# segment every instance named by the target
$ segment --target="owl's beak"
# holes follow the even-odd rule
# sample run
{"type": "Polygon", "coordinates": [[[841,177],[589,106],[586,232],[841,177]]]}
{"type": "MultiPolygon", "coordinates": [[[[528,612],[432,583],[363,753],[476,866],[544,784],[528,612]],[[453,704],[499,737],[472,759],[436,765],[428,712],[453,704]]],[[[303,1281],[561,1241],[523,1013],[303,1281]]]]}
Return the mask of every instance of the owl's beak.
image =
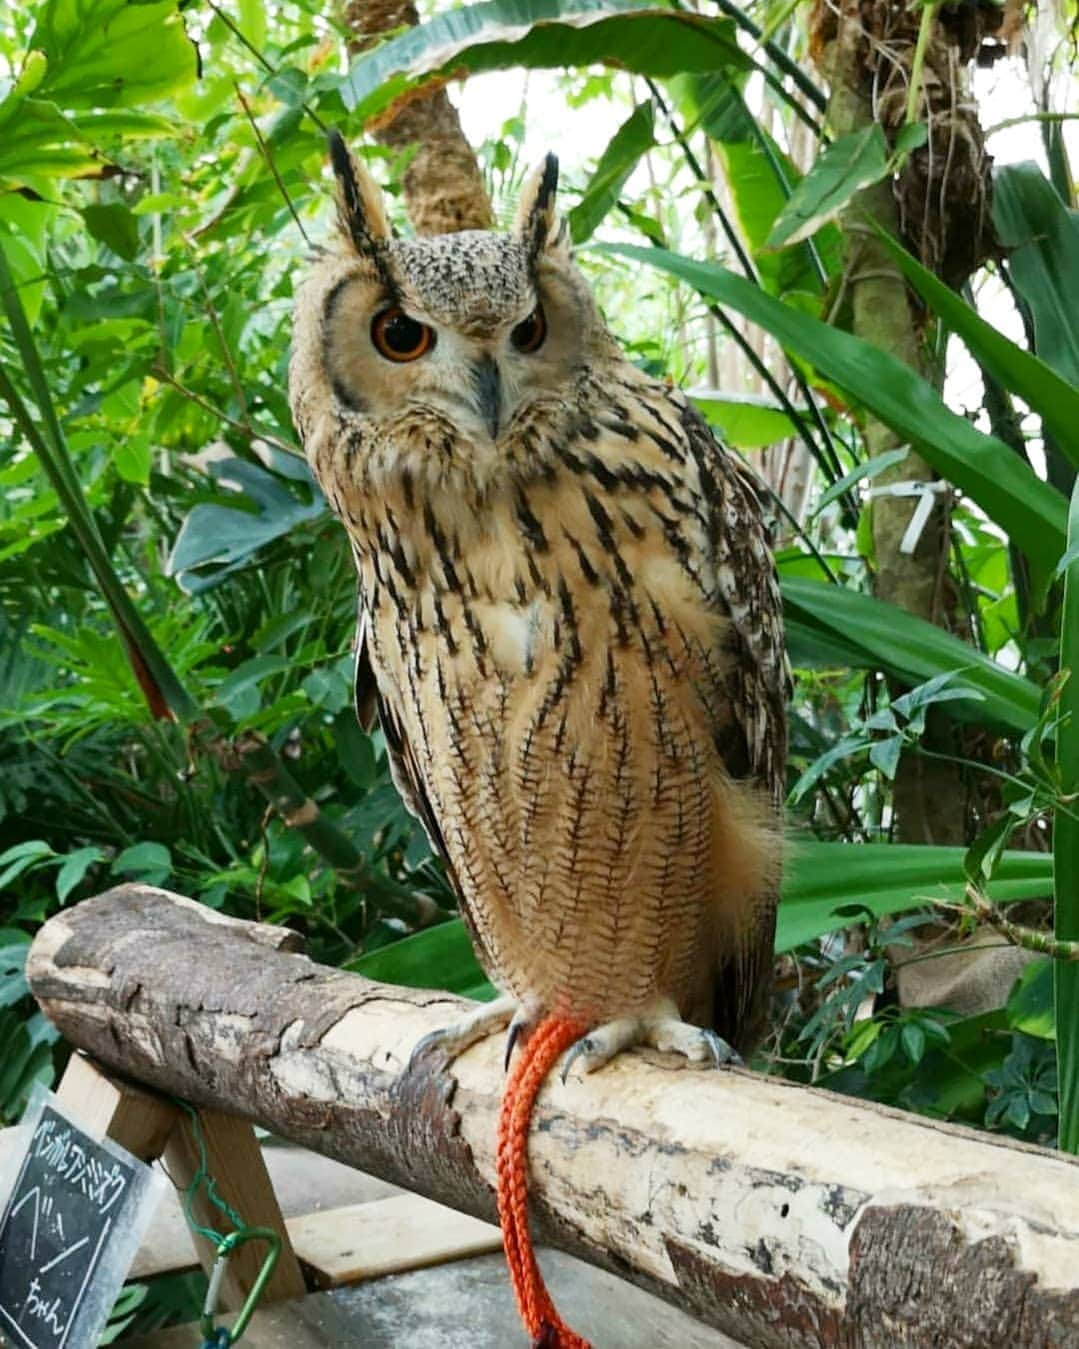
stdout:
{"type": "Polygon", "coordinates": [[[502,404],[502,392],[500,371],[497,362],[489,355],[485,354],[472,365],[472,378],[478,409],[490,433],[492,440],[497,438],[501,418],[502,404]]]}

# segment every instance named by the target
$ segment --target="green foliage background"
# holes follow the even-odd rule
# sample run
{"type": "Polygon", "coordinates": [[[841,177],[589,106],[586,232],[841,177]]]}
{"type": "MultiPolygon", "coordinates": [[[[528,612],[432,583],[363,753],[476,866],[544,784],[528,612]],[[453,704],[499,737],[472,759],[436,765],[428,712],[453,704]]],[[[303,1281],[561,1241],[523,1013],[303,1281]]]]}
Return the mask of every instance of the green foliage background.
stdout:
{"type": "MultiPolygon", "coordinates": [[[[744,453],[789,435],[808,446],[815,468],[812,511],[802,524],[779,518],[779,559],[795,679],[790,811],[794,841],[777,942],[787,973],[777,1029],[759,1062],[766,1069],[1051,1143],[1057,1138],[1057,1048],[1063,1087],[1061,1145],[1079,1147],[1079,1053],[1074,964],[1036,960],[1002,1008],[974,1017],[898,1005],[893,964],[930,902],[947,903],[958,941],[972,921],[968,887],[996,902],[1025,901],[1046,930],[1055,883],[1057,937],[1079,939],[1079,731],[1074,727],[1079,525],[1072,487],[1079,458],[1079,240],[1065,160],[1005,169],[997,177],[998,276],[1008,283],[1028,335],[1018,346],[896,245],[896,258],[925,305],[925,343],[942,368],[948,333],[957,336],[1025,416],[1018,446],[946,404],[936,386],[845,331],[838,211],[859,187],[892,174],[905,145],[867,136],[833,142],[803,179],[747,91],[761,78],[781,122],[821,128],[823,99],[801,67],[796,27],[748,41],[753,21],[608,1],[505,0],[443,12],[341,71],[345,36],[322,5],[39,0],[0,22],[0,395],[0,827],[0,1031],[11,1048],[0,1067],[0,1119],[16,1119],[32,1081],[53,1079],[65,1052],[28,997],[21,972],[29,939],[49,913],[125,879],[166,885],[228,912],[298,927],[314,957],[388,979],[486,995],[444,879],[389,781],[383,743],[355,725],[350,684],[355,597],[351,558],[296,447],[285,395],[292,282],[329,224],[324,127],[361,142],[364,122],[425,72],[554,67],[580,116],[614,105],[618,130],[590,172],[563,183],[563,206],[605,310],[636,360],[691,387],[704,381],[707,315],[735,342],[737,313],[766,329],[790,356],[796,393],[773,381],[768,400],[712,389],[701,410],[744,453]],[[873,598],[868,488],[887,464],[864,448],[868,414],[894,427],[952,487],[954,631],[932,627],[873,598]],[[892,784],[901,753],[920,753],[929,709],[948,719],[955,758],[971,776],[967,848],[903,846],[893,841],[892,784]],[[322,822],[306,834],[287,828],[273,805],[291,795],[315,799],[322,822]],[[722,207],[696,170],[705,151],[722,167],[731,201],[722,207]],[[251,747],[276,784],[269,800],[252,785],[251,747]],[[650,183],[630,193],[633,172],[647,154],[650,183]]],[[[477,150],[499,215],[508,214],[521,178],[525,105],[477,150]]],[[[394,195],[405,158],[369,146],[367,158],[394,195]]]]}

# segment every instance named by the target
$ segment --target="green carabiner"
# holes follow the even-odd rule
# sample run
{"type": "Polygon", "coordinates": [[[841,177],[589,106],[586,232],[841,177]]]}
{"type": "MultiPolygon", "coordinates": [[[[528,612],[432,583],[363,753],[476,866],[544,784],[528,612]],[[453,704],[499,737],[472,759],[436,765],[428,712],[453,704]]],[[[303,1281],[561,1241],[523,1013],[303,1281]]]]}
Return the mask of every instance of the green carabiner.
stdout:
{"type": "Polygon", "coordinates": [[[275,1268],[281,1248],[281,1237],[275,1230],[265,1227],[245,1227],[227,1235],[219,1243],[204,1302],[200,1323],[200,1332],[207,1344],[228,1346],[236,1343],[244,1333],[263,1291],[275,1268]],[[253,1239],[264,1240],[268,1246],[266,1257],[240,1312],[231,1328],[224,1330],[213,1325],[217,1299],[229,1256],[238,1247],[253,1239]]]}

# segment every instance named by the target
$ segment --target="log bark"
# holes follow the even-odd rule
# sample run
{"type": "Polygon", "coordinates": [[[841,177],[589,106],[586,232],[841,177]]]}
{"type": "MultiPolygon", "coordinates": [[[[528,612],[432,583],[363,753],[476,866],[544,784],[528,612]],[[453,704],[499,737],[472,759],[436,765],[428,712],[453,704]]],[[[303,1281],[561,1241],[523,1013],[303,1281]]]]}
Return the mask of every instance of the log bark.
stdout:
{"type": "MultiPolygon", "coordinates": [[[[770,1346],[964,1346],[1006,1349],[1079,1343],[1079,1164],[1073,1159],[741,1071],[694,1071],[667,1056],[627,1054],[590,1078],[549,1081],[538,1103],[532,1134],[533,1211],[539,1238],[629,1278],[751,1346],[770,1346]]],[[[448,994],[386,986],[312,963],[282,933],[220,916],[176,895],[135,884],[120,887],[51,918],[36,938],[26,967],[34,996],[68,1039],[135,1080],[250,1119],[284,1136],[482,1218],[493,1219],[494,1138],[502,1079],[501,1036],[477,1045],[452,1063],[430,1050],[406,1071],[416,1041],[460,1013],[463,1001],[448,994]]]]}

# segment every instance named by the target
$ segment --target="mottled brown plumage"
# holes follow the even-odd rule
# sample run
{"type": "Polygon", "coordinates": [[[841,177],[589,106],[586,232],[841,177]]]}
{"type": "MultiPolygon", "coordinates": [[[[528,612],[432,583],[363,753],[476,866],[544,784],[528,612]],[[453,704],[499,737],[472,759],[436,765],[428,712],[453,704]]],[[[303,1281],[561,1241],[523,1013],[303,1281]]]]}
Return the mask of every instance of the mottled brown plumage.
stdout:
{"type": "Polygon", "coordinates": [[[513,234],[474,232],[408,241],[392,238],[375,186],[339,145],[341,243],[317,260],[298,298],[290,387],[294,415],[315,473],[352,539],[359,575],[358,705],[367,719],[378,707],[400,789],[445,860],[485,970],[529,1020],[550,1012],[596,1026],[622,1018],[609,1042],[588,1045],[586,1067],[639,1038],[702,1057],[695,1034],[680,1034],[676,1015],[746,1046],[758,1030],[771,961],[780,850],[778,815],[785,751],[785,672],[778,593],[754,478],[736,457],[719,445],[683,395],[632,366],[604,326],[554,213],[554,164],[550,160],[527,187],[513,234]],[[429,350],[405,362],[376,350],[372,320],[388,309],[403,311],[400,341],[429,328],[429,350]],[[537,304],[546,316],[546,338],[531,352],[518,347],[535,336],[537,304]]]}

